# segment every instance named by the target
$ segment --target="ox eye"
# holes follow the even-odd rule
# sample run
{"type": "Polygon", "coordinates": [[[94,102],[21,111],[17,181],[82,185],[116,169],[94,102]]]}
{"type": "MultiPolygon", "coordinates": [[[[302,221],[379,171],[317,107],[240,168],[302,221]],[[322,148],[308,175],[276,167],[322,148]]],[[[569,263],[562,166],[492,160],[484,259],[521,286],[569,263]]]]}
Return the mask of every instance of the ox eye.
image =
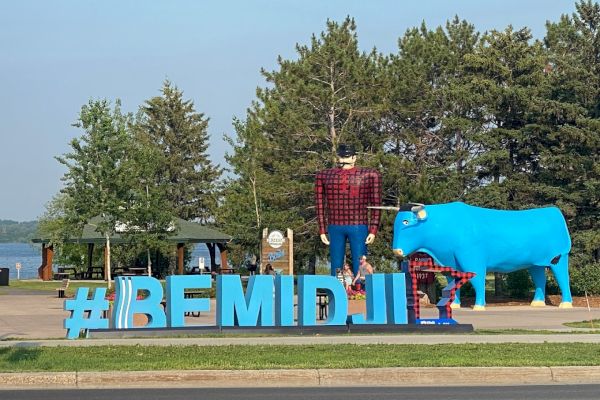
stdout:
{"type": "Polygon", "coordinates": [[[402,221],[403,225],[408,225],[409,223],[409,221],[408,220],[404,220],[402,221]]]}

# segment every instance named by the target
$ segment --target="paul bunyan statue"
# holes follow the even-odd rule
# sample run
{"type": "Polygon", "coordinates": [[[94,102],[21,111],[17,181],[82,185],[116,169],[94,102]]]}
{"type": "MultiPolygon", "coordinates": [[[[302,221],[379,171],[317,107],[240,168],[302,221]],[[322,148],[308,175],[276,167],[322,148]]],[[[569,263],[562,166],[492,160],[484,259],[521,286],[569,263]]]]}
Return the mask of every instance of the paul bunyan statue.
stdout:
{"type": "Polygon", "coordinates": [[[356,151],[352,145],[340,144],[337,153],[337,167],[320,171],[316,174],[315,185],[315,192],[316,210],[321,241],[326,245],[330,245],[331,274],[335,276],[336,270],[342,268],[344,261],[346,242],[349,241],[352,258],[352,263],[354,274],[358,273],[360,257],[367,254],[367,245],[373,242],[377,233],[380,221],[380,210],[367,208],[381,206],[381,174],[375,169],[356,167],[356,151]]]}

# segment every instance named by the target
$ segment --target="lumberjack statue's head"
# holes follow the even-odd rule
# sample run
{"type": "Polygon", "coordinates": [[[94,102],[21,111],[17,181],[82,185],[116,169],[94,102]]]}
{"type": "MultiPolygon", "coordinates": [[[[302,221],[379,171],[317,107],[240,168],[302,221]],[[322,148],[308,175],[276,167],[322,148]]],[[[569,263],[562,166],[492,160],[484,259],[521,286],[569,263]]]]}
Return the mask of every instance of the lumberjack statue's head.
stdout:
{"type": "Polygon", "coordinates": [[[347,144],[339,144],[337,152],[338,157],[337,160],[337,167],[344,169],[350,169],[354,167],[356,163],[356,151],[353,145],[347,144]]]}

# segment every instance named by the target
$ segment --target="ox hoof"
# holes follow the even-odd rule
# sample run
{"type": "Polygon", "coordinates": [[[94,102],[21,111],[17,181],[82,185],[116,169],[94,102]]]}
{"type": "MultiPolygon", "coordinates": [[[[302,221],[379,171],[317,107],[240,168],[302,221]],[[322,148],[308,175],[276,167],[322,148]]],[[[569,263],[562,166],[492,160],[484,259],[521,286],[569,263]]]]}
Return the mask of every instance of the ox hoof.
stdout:
{"type": "Polygon", "coordinates": [[[451,309],[459,309],[461,308],[461,304],[459,303],[452,303],[451,305],[451,309]]]}
{"type": "Polygon", "coordinates": [[[533,300],[530,305],[532,307],[545,307],[546,305],[545,301],[539,300],[533,300]]]}
{"type": "Polygon", "coordinates": [[[485,306],[481,305],[474,305],[473,307],[473,311],[485,311],[485,306]]]}
{"type": "Polygon", "coordinates": [[[573,308],[572,302],[561,302],[559,306],[559,308],[561,308],[568,309],[573,308]]]}

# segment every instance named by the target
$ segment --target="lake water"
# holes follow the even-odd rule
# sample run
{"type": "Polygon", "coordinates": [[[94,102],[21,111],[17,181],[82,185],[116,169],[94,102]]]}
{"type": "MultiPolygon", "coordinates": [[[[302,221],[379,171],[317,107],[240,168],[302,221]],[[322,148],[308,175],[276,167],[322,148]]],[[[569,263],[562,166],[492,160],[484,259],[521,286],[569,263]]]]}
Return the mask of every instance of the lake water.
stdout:
{"type": "MultiPolygon", "coordinates": [[[[9,280],[17,279],[16,263],[21,263],[20,279],[34,279],[38,277],[37,270],[41,264],[41,246],[24,243],[0,243],[0,268],[9,268],[9,280]]],[[[202,244],[197,244],[192,253],[190,264],[192,266],[197,266],[199,262],[199,257],[204,257],[206,264],[209,264],[209,254],[206,245],[202,244]]],[[[220,264],[220,257],[217,250],[216,263],[220,264]]]]}

